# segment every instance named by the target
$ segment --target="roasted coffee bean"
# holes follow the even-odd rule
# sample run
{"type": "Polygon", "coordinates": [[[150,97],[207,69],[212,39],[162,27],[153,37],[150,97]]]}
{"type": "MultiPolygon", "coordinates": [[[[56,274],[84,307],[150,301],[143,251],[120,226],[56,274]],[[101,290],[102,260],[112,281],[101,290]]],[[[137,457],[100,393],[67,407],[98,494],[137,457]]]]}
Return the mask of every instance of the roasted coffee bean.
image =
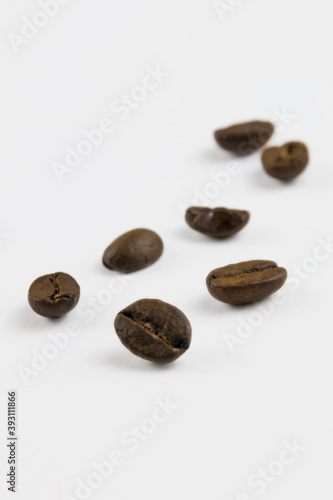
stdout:
{"type": "Polygon", "coordinates": [[[219,146],[226,150],[239,155],[248,155],[258,150],[269,140],[273,133],[274,129],[273,123],[261,121],[253,121],[235,125],[215,131],[215,139],[219,146]]]}
{"type": "Polygon", "coordinates": [[[174,306],[157,299],[142,299],[132,304],[117,314],[115,321],[115,330],[124,346],[134,354],[144,359],[162,364],[172,362],[178,358],[189,348],[191,340],[191,326],[187,318],[179,309],[174,306]]]}
{"type": "Polygon", "coordinates": [[[65,273],[57,272],[57,273],[41,276],[34,281],[29,288],[28,297],[29,304],[36,313],[42,316],[50,318],[56,318],[62,316],[72,310],[78,303],[80,295],[80,287],[74,278],[65,273]]]}
{"type": "Polygon", "coordinates": [[[148,229],[135,229],[121,235],[108,246],[103,255],[103,263],[107,268],[125,273],[137,271],[147,267],[156,262],[163,253],[163,243],[161,239],[155,232],[148,229]]]}
{"type": "Polygon", "coordinates": [[[284,268],[278,267],[275,262],[266,260],[253,260],[251,261],[238,263],[219,268],[212,271],[207,277],[206,282],[208,290],[213,297],[218,300],[230,304],[244,304],[253,302],[264,299],[274,293],[282,287],[287,277],[287,272],[284,268]]]}
{"type": "Polygon", "coordinates": [[[295,142],[290,142],[280,147],[270,147],[264,150],[262,154],[262,162],[264,169],[268,175],[281,180],[290,180],[301,174],[305,169],[309,161],[309,154],[305,143],[293,141],[295,142]]]}
{"type": "Polygon", "coordinates": [[[185,217],[186,221],[191,228],[213,238],[226,238],[232,236],[243,228],[248,223],[250,215],[248,211],[224,208],[222,207],[217,208],[195,207],[191,207],[187,209],[185,217]]]}

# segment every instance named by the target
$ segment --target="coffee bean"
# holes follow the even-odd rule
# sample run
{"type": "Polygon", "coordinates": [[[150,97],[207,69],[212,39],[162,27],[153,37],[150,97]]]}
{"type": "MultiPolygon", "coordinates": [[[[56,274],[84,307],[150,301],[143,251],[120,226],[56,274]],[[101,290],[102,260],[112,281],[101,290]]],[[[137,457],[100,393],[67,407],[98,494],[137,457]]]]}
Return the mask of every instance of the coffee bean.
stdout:
{"type": "Polygon", "coordinates": [[[191,228],[213,238],[226,238],[232,236],[243,228],[248,223],[250,215],[248,211],[224,208],[222,207],[211,209],[213,208],[199,207],[191,207],[187,209],[185,217],[186,221],[191,228]]]}
{"type": "Polygon", "coordinates": [[[191,340],[191,326],[187,318],[179,309],[174,306],[157,299],[143,299],[137,301],[118,313],[115,319],[115,328],[116,332],[124,346],[134,354],[144,359],[162,364],[172,362],[178,358],[189,348],[191,340]]]}
{"type": "Polygon", "coordinates": [[[103,263],[107,268],[125,273],[137,271],[147,267],[156,262],[163,253],[163,243],[160,237],[153,231],[146,229],[135,229],[121,235],[108,246],[103,255],[103,263]]]}
{"type": "Polygon", "coordinates": [[[235,125],[215,131],[215,139],[219,146],[226,150],[234,153],[238,155],[248,155],[258,150],[269,140],[273,133],[274,129],[273,123],[261,121],[253,121],[235,125]]]}
{"type": "Polygon", "coordinates": [[[268,175],[281,180],[290,180],[301,174],[305,169],[309,160],[309,154],[305,143],[293,141],[295,142],[290,142],[280,147],[271,147],[264,150],[262,154],[262,162],[264,169],[268,175]]]}
{"type": "Polygon", "coordinates": [[[282,287],[287,277],[287,272],[284,268],[278,267],[275,262],[267,260],[254,260],[230,265],[213,270],[207,277],[206,282],[208,290],[213,297],[218,300],[230,304],[245,304],[264,299],[274,293],[282,287]]]}
{"type": "Polygon", "coordinates": [[[29,304],[36,313],[42,316],[50,318],[56,318],[62,316],[72,310],[78,303],[80,295],[80,287],[74,278],[65,273],[57,272],[57,273],[41,276],[34,281],[29,288],[28,297],[29,304]]]}

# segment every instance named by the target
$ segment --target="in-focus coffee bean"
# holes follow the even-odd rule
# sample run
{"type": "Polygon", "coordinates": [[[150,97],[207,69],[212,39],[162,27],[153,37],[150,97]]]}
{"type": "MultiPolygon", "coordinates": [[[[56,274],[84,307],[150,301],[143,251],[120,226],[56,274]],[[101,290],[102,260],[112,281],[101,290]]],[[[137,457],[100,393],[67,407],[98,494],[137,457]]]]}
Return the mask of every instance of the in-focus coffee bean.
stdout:
{"type": "Polygon", "coordinates": [[[258,150],[269,140],[272,135],[274,130],[274,126],[272,123],[264,121],[251,121],[235,125],[222,129],[216,130],[214,134],[215,139],[219,146],[226,150],[239,155],[248,155],[258,150]]]}
{"type": "Polygon", "coordinates": [[[187,209],[185,217],[186,221],[191,228],[213,238],[226,238],[231,236],[243,229],[248,222],[250,217],[250,213],[244,210],[230,209],[222,207],[215,208],[197,207],[191,207],[187,209]]]}
{"type": "Polygon", "coordinates": [[[283,286],[287,277],[287,273],[286,269],[277,266],[275,262],[267,260],[253,260],[230,265],[213,270],[207,277],[206,282],[208,290],[213,297],[218,300],[230,304],[244,304],[253,302],[264,299],[274,293],[283,286]]]}
{"type": "Polygon", "coordinates": [[[72,310],[78,303],[80,295],[80,287],[74,278],[65,273],[58,272],[56,273],[42,276],[36,279],[31,285],[28,292],[28,301],[33,310],[39,315],[50,318],[56,318],[62,316],[72,310]]]}
{"type": "Polygon", "coordinates": [[[146,229],[138,228],[127,232],[120,236],[109,245],[105,251],[103,257],[103,264],[109,269],[126,273],[137,271],[145,268],[156,262],[163,253],[163,242],[156,232],[146,229]]]}
{"type": "Polygon", "coordinates": [[[281,180],[290,180],[301,174],[305,169],[309,161],[309,155],[308,150],[305,144],[301,142],[293,141],[295,142],[289,142],[280,147],[270,147],[264,150],[262,154],[262,162],[264,169],[268,175],[281,180]]]}
{"type": "Polygon", "coordinates": [[[163,364],[172,362],[179,358],[189,347],[191,342],[191,326],[187,318],[179,309],[174,306],[157,299],[143,299],[137,301],[118,313],[115,319],[115,329],[117,334],[124,346],[134,354],[144,359],[158,363],[163,364]]]}

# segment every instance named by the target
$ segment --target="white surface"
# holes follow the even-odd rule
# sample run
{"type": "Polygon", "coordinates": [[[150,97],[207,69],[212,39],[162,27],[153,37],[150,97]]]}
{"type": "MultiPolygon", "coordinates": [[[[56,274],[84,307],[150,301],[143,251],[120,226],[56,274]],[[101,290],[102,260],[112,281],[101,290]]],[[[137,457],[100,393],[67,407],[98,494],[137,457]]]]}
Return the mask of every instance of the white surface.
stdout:
{"type": "MultiPolygon", "coordinates": [[[[91,463],[105,461],[112,450],[120,450],[126,460],[89,498],[126,500],[179,499],[240,500],[326,497],[331,489],[333,356],[331,283],[333,255],[327,257],[292,290],[289,283],[283,291],[284,300],[232,354],[226,343],[226,333],[236,334],[240,319],[246,321],[272,302],[268,301],[239,309],[218,303],[206,292],[205,277],[211,269],[234,262],[258,258],[275,260],[293,275],[293,265],[309,266],[319,239],[332,235],[332,127],[331,14],[328,1],[246,0],[220,19],[210,0],[156,2],[152,0],[119,2],[72,0],[27,44],[15,53],[7,38],[8,32],[20,32],[24,15],[30,19],[39,8],[35,0],[2,0],[0,20],[2,73],[0,85],[0,161],[2,172],[0,206],[1,260],[1,436],[6,437],[6,393],[10,388],[18,390],[18,500],[57,500],[74,494],[76,477],[83,480],[94,470],[91,463]],[[259,154],[238,161],[239,172],[208,201],[211,206],[249,209],[252,220],[242,232],[228,241],[212,241],[186,227],[180,207],[193,204],[194,190],[213,189],[210,174],[225,170],[234,158],[216,147],[212,137],[213,129],[248,119],[272,119],[284,110],[293,117],[285,127],[279,119],[271,145],[294,139],[309,143],[312,161],[305,173],[292,184],[282,184],[263,173],[259,154]],[[194,329],[191,349],[173,365],[161,368],[134,357],[120,343],[113,329],[113,318],[121,308],[142,297],[155,297],[175,304],[188,316],[194,329]],[[82,311],[89,297],[97,297],[117,275],[101,265],[102,251],[116,236],[136,226],[158,230],[165,243],[165,255],[152,267],[136,274],[89,323],[82,311]],[[80,282],[82,294],[80,304],[68,317],[53,322],[33,314],[26,300],[28,286],[37,276],[57,271],[69,272],[80,282]],[[114,119],[116,129],[60,184],[51,168],[55,161],[63,161],[67,146],[74,147],[82,138],[81,130],[95,128],[104,117],[114,119]],[[48,335],[60,332],[73,320],[82,330],[59,355],[25,385],[18,372],[19,365],[31,366],[33,349],[41,352],[50,341],[48,335]],[[149,67],[158,66],[170,75],[124,120],[110,109],[111,103],[142,81],[149,67]],[[180,407],[133,453],[121,441],[121,435],[153,413],[157,400],[168,398],[180,407]],[[248,477],[277,458],[287,441],[295,440],[307,449],[260,494],[247,484],[248,477]]],[[[10,498],[3,475],[7,472],[5,443],[1,440],[1,498],[10,498]]]]}

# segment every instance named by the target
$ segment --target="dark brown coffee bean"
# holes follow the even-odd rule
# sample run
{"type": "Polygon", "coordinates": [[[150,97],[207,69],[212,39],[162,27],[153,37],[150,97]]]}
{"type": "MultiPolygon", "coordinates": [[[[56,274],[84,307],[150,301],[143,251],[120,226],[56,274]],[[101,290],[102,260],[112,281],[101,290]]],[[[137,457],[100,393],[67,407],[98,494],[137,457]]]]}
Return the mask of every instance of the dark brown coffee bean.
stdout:
{"type": "Polygon", "coordinates": [[[121,235],[108,246],[103,255],[103,263],[107,268],[125,273],[137,271],[147,267],[156,262],[163,253],[163,243],[161,239],[155,232],[148,229],[135,229],[121,235]]]}
{"type": "Polygon", "coordinates": [[[239,155],[248,155],[258,150],[269,140],[273,133],[274,129],[273,123],[261,121],[253,121],[235,125],[215,131],[215,139],[219,146],[226,150],[239,155]]]}
{"type": "Polygon", "coordinates": [[[213,238],[226,238],[233,235],[245,227],[249,220],[250,215],[248,211],[229,209],[221,207],[217,208],[195,207],[191,207],[187,209],[185,217],[186,221],[191,228],[213,238]]]}
{"type": "Polygon", "coordinates": [[[264,169],[268,175],[281,180],[290,180],[301,174],[305,169],[309,161],[309,154],[305,143],[293,141],[295,142],[290,142],[280,147],[271,147],[264,150],[262,154],[262,162],[264,169]]]}
{"type": "Polygon", "coordinates": [[[132,304],[117,314],[115,321],[115,328],[116,332],[124,346],[134,354],[144,359],[162,364],[172,362],[178,358],[189,348],[191,341],[191,326],[187,318],[179,309],[174,306],[157,299],[142,299],[132,304]]]}
{"type": "Polygon", "coordinates": [[[282,287],[287,277],[287,272],[284,268],[278,267],[275,262],[266,260],[254,260],[230,265],[213,270],[207,277],[206,282],[208,290],[213,297],[222,302],[230,304],[244,304],[253,302],[264,299],[274,293],[282,287]]]}
{"type": "Polygon", "coordinates": [[[36,313],[42,316],[50,318],[56,318],[62,316],[72,310],[78,303],[80,295],[80,287],[74,278],[65,273],[57,272],[57,273],[41,276],[34,281],[29,288],[28,297],[29,304],[36,313]]]}

